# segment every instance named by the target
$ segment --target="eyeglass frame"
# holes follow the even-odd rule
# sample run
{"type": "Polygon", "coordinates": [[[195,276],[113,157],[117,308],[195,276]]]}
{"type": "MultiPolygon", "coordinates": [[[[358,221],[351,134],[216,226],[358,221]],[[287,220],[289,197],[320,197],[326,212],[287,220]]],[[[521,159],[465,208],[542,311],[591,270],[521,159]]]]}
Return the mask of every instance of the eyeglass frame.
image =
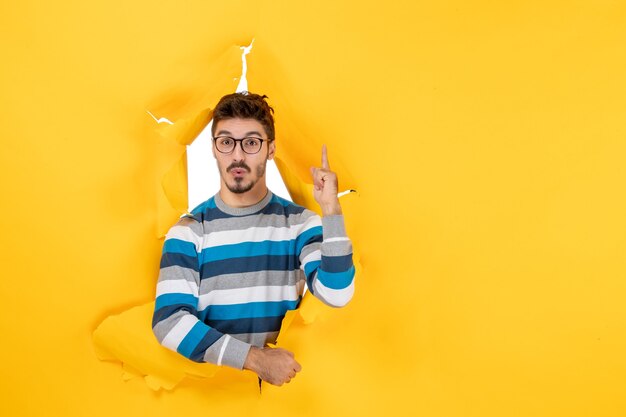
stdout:
{"type": "Polygon", "coordinates": [[[248,136],[240,139],[236,139],[230,136],[226,135],[221,135],[214,137],[212,137],[215,149],[222,154],[228,155],[233,153],[235,150],[238,142],[243,152],[248,155],[254,155],[258,154],[261,150],[264,142],[270,143],[273,142],[273,139],[264,139],[253,136],[248,136]],[[224,152],[219,149],[216,142],[218,138],[227,138],[233,140],[235,144],[230,152],[224,152]],[[247,139],[253,139],[257,140],[261,142],[261,147],[260,145],[259,150],[253,153],[247,152],[244,148],[243,141],[247,139]]]}

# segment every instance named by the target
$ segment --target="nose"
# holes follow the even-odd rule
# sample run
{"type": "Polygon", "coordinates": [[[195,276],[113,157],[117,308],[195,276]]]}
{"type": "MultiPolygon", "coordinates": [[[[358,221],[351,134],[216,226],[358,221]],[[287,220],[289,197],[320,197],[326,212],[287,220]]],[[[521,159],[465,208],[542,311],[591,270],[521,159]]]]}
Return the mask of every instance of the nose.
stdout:
{"type": "Polygon", "coordinates": [[[234,161],[243,161],[245,158],[245,153],[243,150],[242,146],[242,142],[235,142],[235,147],[231,155],[234,161]]]}

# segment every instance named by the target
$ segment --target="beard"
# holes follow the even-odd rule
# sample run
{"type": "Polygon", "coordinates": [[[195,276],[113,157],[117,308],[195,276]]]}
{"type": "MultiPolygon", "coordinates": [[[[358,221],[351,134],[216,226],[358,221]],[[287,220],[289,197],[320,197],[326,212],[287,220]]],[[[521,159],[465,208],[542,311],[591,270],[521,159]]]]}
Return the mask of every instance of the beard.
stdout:
{"type": "MultiPolygon", "coordinates": [[[[251,179],[246,182],[245,178],[238,177],[234,179],[234,183],[229,183],[228,181],[224,180],[224,182],[229,191],[236,194],[242,194],[247,192],[251,190],[257,183],[261,177],[265,174],[266,166],[266,161],[265,161],[256,167],[256,177],[251,179]]],[[[244,169],[251,174],[252,170],[248,165],[243,162],[238,163],[234,163],[230,165],[226,168],[226,172],[223,176],[224,179],[231,169],[237,168],[244,169]]]]}

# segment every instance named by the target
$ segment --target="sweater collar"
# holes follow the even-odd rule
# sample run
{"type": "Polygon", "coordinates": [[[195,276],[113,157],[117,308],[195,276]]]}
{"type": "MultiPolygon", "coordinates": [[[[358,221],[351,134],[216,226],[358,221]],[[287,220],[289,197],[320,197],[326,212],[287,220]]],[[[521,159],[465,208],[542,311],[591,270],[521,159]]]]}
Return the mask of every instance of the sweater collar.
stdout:
{"type": "Polygon", "coordinates": [[[214,200],[217,208],[221,211],[227,214],[235,216],[241,216],[253,214],[258,212],[264,208],[269,203],[273,196],[273,194],[269,189],[266,195],[263,199],[251,206],[235,208],[228,205],[220,198],[219,192],[214,196],[214,200]]]}

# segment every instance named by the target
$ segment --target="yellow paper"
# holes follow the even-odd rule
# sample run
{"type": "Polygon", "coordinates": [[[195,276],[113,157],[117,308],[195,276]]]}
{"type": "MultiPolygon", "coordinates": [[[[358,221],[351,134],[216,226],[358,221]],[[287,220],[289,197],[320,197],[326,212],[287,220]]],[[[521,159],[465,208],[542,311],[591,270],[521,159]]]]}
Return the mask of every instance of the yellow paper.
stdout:
{"type": "Polygon", "coordinates": [[[107,317],[94,333],[94,344],[98,358],[102,360],[123,361],[126,380],[136,376],[146,376],[150,387],[157,390],[161,388],[171,389],[187,375],[202,377],[211,377],[220,369],[216,365],[196,363],[160,345],[153,334],[151,325],[154,302],[133,308],[119,315],[107,317]]]}
{"type": "Polygon", "coordinates": [[[624,111],[626,107],[624,2],[375,1],[314,2],[258,1],[115,2],[66,0],[49,2],[5,2],[0,8],[0,110],[3,278],[0,328],[4,339],[1,416],[158,416],[215,414],[291,416],[354,415],[610,417],[625,415],[626,335],[626,221],[624,111]],[[172,392],[150,390],[170,382],[151,376],[142,381],[140,365],[101,362],[95,354],[91,334],[101,325],[153,300],[162,242],[155,238],[177,220],[184,197],[184,177],[179,174],[184,148],[222,94],[235,90],[240,69],[239,47],[255,41],[248,58],[249,89],[268,95],[276,111],[277,156],[301,183],[304,198],[309,167],[319,163],[321,144],[326,144],[342,190],[358,190],[342,199],[348,233],[359,251],[361,270],[351,304],[310,325],[297,313],[277,345],[292,350],[304,369],[289,385],[259,389],[253,374],[223,368],[212,378],[184,377],[172,392]],[[188,134],[163,137],[148,112],[191,127],[188,134]]]}

